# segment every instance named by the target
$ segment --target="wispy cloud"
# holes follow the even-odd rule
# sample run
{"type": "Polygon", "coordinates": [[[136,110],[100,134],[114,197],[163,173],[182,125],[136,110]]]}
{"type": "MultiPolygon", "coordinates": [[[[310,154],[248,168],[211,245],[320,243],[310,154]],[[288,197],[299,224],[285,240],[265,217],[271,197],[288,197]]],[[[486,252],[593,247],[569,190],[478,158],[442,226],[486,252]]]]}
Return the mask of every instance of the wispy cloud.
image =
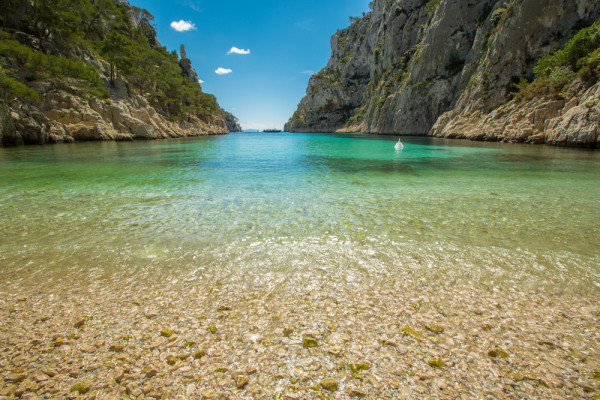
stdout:
{"type": "Polygon", "coordinates": [[[244,50],[245,49],[240,49],[234,46],[227,52],[227,55],[236,54],[242,55],[246,55],[250,54],[250,49],[244,50]]]}
{"type": "Polygon", "coordinates": [[[231,69],[227,69],[220,67],[214,72],[218,75],[226,75],[232,73],[232,71],[231,69]]]}
{"type": "Polygon", "coordinates": [[[179,1],[178,3],[183,5],[184,6],[188,7],[197,12],[201,12],[204,11],[201,7],[201,3],[200,1],[192,0],[185,0],[183,1],[179,1]]]}
{"type": "Polygon", "coordinates": [[[314,29],[314,25],[313,20],[307,20],[303,21],[299,21],[292,24],[296,28],[308,31],[313,31],[314,29]]]}
{"type": "Polygon", "coordinates": [[[301,74],[306,74],[304,75],[312,76],[315,72],[311,70],[305,70],[307,71],[302,71],[301,74]]]}
{"type": "Polygon", "coordinates": [[[197,29],[195,25],[190,21],[187,21],[181,20],[179,21],[173,21],[170,25],[172,29],[176,30],[178,32],[184,32],[197,29]]]}
{"type": "Polygon", "coordinates": [[[204,81],[200,79],[198,79],[198,83],[202,84],[203,82],[204,84],[204,81]]]}

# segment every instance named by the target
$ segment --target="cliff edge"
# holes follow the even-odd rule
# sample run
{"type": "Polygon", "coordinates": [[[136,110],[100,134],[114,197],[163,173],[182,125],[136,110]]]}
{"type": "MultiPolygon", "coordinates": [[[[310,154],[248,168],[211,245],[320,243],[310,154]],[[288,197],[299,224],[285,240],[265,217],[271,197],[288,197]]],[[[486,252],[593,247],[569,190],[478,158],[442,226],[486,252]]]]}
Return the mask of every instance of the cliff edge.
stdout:
{"type": "MultiPolygon", "coordinates": [[[[481,0],[374,0],[372,10],[361,18],[354,18],[349,27],[336,33],[331,40],[332,49],[331,58],[324,69],[311,77],[306,94],[285,129],[292,132],[356,132],[403,135],[426,135],[500,141],[526,142],[595,147],[600,143],[598,128],[600,105],[598,97],[598,69],[590,74],[580,74],[577,62],[572,66],[552,65],[548,74],[569,74],[559,90],[528,90],[526,86],[540,87],[538,79],[547,72],[534,71],[540,60],[560,50],[583,29],[591,27],[600,17],[600,3],[593,0],[481,0]],[[534,95],[521,96],[523,91],[534,95]]],[[[581,56],[589,59],[600,45],[600,36],[592,36],[592,43],[581,56]]]]}

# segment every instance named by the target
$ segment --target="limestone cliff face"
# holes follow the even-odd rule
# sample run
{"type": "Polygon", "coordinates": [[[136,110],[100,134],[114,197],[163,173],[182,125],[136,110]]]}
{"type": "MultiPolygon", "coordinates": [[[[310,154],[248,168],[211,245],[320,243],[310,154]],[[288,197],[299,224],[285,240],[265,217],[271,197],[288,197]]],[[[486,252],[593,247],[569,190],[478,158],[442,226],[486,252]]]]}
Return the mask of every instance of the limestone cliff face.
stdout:
{"type": "Polygon", "coordinates": [[[0,120],[4,119],[3,115],[8,115],[7,122],[1,121],[4,128],[0,139],[3,146],[38,144],[66,143],[82,141],[97,141],[112,140],[125,141],[139,139],[146,140],[222,134],[228,134],[229,130],[224,117],[215,115],[208,123],[192,115],[188,115],[184,120],[172,120],[157,112],[144,97],[136,94],[131,90],[126,82],[118,80],[109,85],[108,71],[109,67],[105,61],[95,60],[93,61],[105,76],[106,86],[110,88],[110,98],[105,100],[95,98],[89,99],[72,95],[68,86],[64,88],[57,87],[53,82],[42,82],[32,87],[40,94],[40,102],[31,103],[14,100],[4,107],[8,109],[8,113],[3,113],[3,107],[0,103],[0,120]]]}
{"type": "MultiPolygon", "coordinates": [[[[42,40],[13,26],[6,29],[6,20],[0,20],[0,39],[7,48],[19,49],[20,53],[43,54],[51,56],[53,61],[71,65],[76,61],[96,74],[99,87],[107,92],[101,96],[90,94],[81,90],[81,81],[69,74],[44,76],[40,79],[33,79],[35,75],[22,65],[17,65],[14,57],[7,52],[0,53],[0,76],[2,82],[19,82],[35,95],[35,100],[0,90],[0,144],[5,146],[35,144],[64,143],[80,141],[155,139],[221,134],[226,134],[233,130],[241,130],[234,116],[221,109],[213,96],[203,93],[196,73],[182,46],[182,56],[179,61],[176,55],[166,55],[171,79],[179,74],[193,84],[180,85],[180,92],[165,94],[162,98],[164,103],[172,103],[179,107],[176,112],[172,112],[158,101],[152,99],[151,94],[159,92],[156,81],[148,78],[149,73],[128,82],[127,75],[118,71],[109,62],[107,56],[100,56],[97,50],[81,42],[75,42],[68,45],[55,43],[55,36],[48,34],[42,40]],[[202,99],[192,108],[186,94],[202,99]]],[[[148,22],[153,18],[147,11],[133,8],[125,1],[114,0],[125,8],[131,23],[128,33],[133,38],[132,30],[139,28],[146,39],[141,41],[151,48],[160,47],[154,30],[148,22]]],[[[29,22],[15,25],[31,32],[31,26],[35,26],[30,20],[22,19],[29,22]]],[[[108,24],[94,20],[99,31],[109,31],[108,24]]],[[[102,42],[98,40],[96,44],[101,47],[102,42]]],[[[107,21],[114,19],[108,14],[107,21]]]]}
{"type": "Polygon", "coordinates": [[[242,132],[242,128],[238,121],[238,119],[234,116],[232,114],[228,113],[225,118],[225,122],[227,127],[228,132],[242,132]]]}
{"type": "MultiPolygon", "coordinates": [[[[600,2],[593,0],[516,0],[508,1],[486,0],[374,0],[371,12],[332,37],[332,54],[328,66],[310,79],[306,96],[285,128],[290,131],[343,131],[388,134],[428,135],[496,140],[526,141],[521,130],[500,131],[481,124],[482,119],[511,101],[514,84],[524,77],[531,78],[536,61],[555,46],[562,46],[581,28],[590,25],[600,17],[600,2]]],[[[571,138],[579,129],[590,141],[596,117],[577,116],[577,123],[568,123],[571,138]]],[[[550,134],[543,142],[568,144],[581,141],[550,134]]],[[[578,92],[578,99],[588,98],[589,88],[578,92]]],[[[550,99],[534,99],[538,108],[550,99]]],[[[530,136],[544,132],[538,129],[530,132],[530,136]]]]}
{"type": "MultiPolygon", "coordinates": [[[[138,95],[132,95],[123,97],[113,96],[111,100],[106,101],[98,99],[87,100],[60,90],[49,90],[45,92],[44,88],[37,88],[43,94],[41,102],[34,105],[14,102],[10,109],[8,128],[5,128],[1,139],[4,146],[39,144],[66,143],[82,141],[103,141],[107,140],[128,141],[137,139],[146,140],[208,135],[215,134],[225,134],[229,132],[223,118],[216,118],[209,124],[191,115],[184,121],[172,121],[159,114],[144,98],[138,95]],[[16,129],[11,129],[11,124],[16,129]]],[[[0,119],[2,119],[2,108],[0,104],[0,119]]]]}

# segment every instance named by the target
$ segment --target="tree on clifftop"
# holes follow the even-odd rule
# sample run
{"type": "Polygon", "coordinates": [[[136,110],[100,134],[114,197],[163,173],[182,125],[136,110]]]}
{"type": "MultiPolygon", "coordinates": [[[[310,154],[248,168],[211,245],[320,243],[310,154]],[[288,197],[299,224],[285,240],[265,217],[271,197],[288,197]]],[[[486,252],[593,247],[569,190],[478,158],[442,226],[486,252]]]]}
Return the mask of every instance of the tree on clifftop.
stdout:
{"type": "Polygon", "coordinates": [[[116,67],[120,69],[126,69],[130,62],[128,55],[129,53],[128,48],[131,44],[129,37],[115,31],[110,32],[102,42],[101,51],[102,55],[106,57],[110,64],[110,69],[111,83],[114,83],[116,67]]]}

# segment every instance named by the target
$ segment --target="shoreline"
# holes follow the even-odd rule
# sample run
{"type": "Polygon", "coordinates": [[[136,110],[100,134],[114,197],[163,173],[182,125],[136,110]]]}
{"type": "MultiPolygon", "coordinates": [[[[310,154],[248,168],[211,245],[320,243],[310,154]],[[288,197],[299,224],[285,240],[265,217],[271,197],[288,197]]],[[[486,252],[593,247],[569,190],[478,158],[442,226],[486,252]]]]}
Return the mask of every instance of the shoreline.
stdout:
{"type": "Polygon", "coordinates": [[[111,280],[83,283],[67,279],[39,286],[25,281],[5,283],[0,294],[0,367],[4,381],[0,399],[17,394],[26,399],[77,398],[100,399],[138,398],[143,399],[243,399],[266,398],[280,399],[421,398],[447,399],[488,398],[592,398],[600,394],[600,317],[599,296],[590,294],[476,287],[469,284],[435,284],[411,281],[359,280],[339,282],[324,275],[311,279],[284,275],[283,279],[236,281],[174,279],[145,286],[111,280]]]}

